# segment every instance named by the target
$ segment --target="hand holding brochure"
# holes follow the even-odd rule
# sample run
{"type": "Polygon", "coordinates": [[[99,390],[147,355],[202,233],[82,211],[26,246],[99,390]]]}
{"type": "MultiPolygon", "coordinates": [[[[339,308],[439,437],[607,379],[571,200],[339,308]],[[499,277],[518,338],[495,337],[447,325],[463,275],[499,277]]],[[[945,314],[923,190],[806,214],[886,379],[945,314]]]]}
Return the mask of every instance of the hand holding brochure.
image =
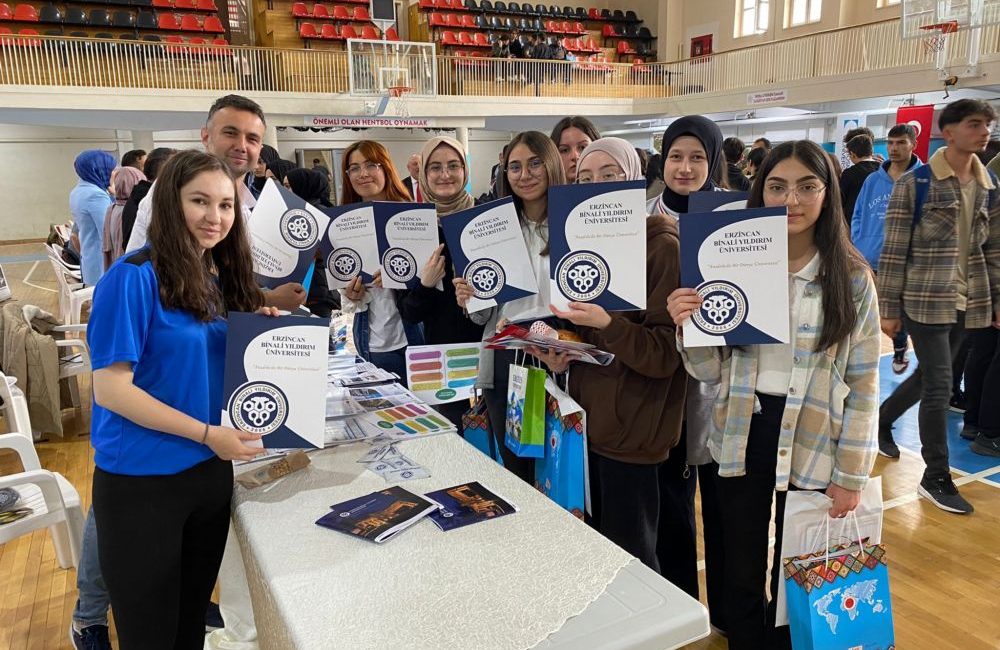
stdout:
{"type": "Polygon", "coordinates": [[[413,289],[422,281],[418,275],[439,244],[438,221],[436,210],[433,204],[418,203],[380,202],[373,203],[379,258],[382,271],[382,287],[389,289],[413,289]]]}
{"type": "Polygon", "coordinates": [[[274,288],[289,282],[304,282],[312,270],[315,251],[323,234],[327,229],[330,218],[319,209],[304,201],[285,188],[270,180],[265,185],[248,222],[255,278],[259,285],[268,288],[274,288]]]}
{"type": "Polygon", "coordinates": [[[262,435],[261,442],[265,448],[319,448],[323,446],[327,353],[329,333],[329,319],[295,316],[270,317],[261,315],[231,312],[229,316],[223,394],[225,407],[221,419],[223,425],[262,435]]]}
{"type": "Polygon", "coordinates": [[[640,310],[646,308],[646,213],[644,180],[618,182],[577,184],[550,187],[548,191],[548,219],[549,227],[551,303],[559,309],[567,309],[569,302],[591,302],[611,311],[640,310]]]}
{"type": "Polygon", "coordinates": [[[462,277],[468,282],[474,293],[467,306],[469,313],[476,312],[537,293],[539,283],[547,278],[535,278],[512,198],[508,197],[445,216],[441,222],[448,248],[452,253],[456,277],[462,277]]]}
{"type": "Polygon", "coordinates": [[[430,518],[443,532],[511,514],[517,511],[517,507],[487,489],[477,481],[460,485],[428,493],[424,496],[442,506],[438,510],[431,512],[430,518]]]}
{"type": "Polygon", "coordinates": [[[395,486],[332,506],[330,513],[317,520],[315,524],[377,543],[387,541],[438,508],[439,506],[398,486],[395,486]]]}
{"type": "Polygon", "coordinates": [[[573,360],[598,365],[607,366],[614,360],[614,354],[598,349],[592,344],[550,338],[530,331],[517,325],[508,325],[496,335],[485,340],[487,349],[523,349],[527,347],[537,347],[544,351],[551,350],[561,352],[568,352],[573,360]]]}
{"type": "Polygon", "coordinates": [[[701,306],[683,326],[684,346],[689,347],[783,343],[789,342],[789,307],[787,245],[787,209],[780,207],[683,214],[680,219],[681,267],[681,285],[696,289],[703,300],[701,306]]]}

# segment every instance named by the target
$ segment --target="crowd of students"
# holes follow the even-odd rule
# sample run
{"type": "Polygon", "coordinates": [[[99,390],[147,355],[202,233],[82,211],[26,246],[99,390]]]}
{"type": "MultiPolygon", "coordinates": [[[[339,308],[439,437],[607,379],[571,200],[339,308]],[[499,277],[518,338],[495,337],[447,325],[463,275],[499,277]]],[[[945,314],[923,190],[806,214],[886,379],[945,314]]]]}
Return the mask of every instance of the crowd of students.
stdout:
{"type": "MultiPolygon", "coordinates": [[[[857,507],[878,451],[890,452],[892,418],[920,399],[920,436],[928,467],[919,492],[945,511],[972,512],[949,479],[945,420],[954,360],[966,329],[993,362],[966,376],[966,389],[997,379],[996,343],[1000,301],[1000,204],[993,201],[996,180],[973,154],[985,147],[995,114],[984,102],[963,99],[944,108],[939,121],[946,144],[929,160],[929,189],[918,205],[910,132],[898,126],[889,131],[890,159],[863,181],[848,219],[839,166],[813,141],[754,144],[748,206],[788,207],[789,343],[785,345],[685,348],[684,325],[701,303],[694,289],[680,287],[678,221],[694,191],[727,191],[735,148],[705,116],[685,116],[669,124],[652,175],[629,142],[601,135],[587,118],[567,116],[550,133],[518,132],[503,149],[491,196],[512,198],[536,278],[549,278],[547,191],[554,185],[643,179],[663,184],[647,203],[647,310],[610,313],[593,304],[571,303],[565,312],[551,307],[548,281],[538,282],[539,293],[471,315],[464,309],[473,291],[455,272],[445,243],[422,265],[420,287],[400,292],[356,280],[338,293],[343,311],[353,315],[355,348],[367,360],[402,375],[406,345],[479,342],[507,323],[547,322],[616,355],[609,367],[574,364],[567,390],[587,410],[592,508],[586,522],[693,596],[699,597],[694,496],[700,485],[708,605],[712,623],[734,650],[790,647],[788,629],[773,624],[786,491],[821,490],[830,498],[830,516],[842,518],[857,507]],[[921,366],[880,409],[878,374],[882,333],[896,337],[905,323],[921,366]],[[768,562],[772,565],[770,599],[765,592],[768,562]],[[772,510],[777,542],[769,553],[772,510]]],[[[201,136],[206,152],[149,153],[145,175],[119,172],[114,186],[143,192],[130,235],[110,239],[130,243],[97,285],[88,334],[94,370],[94,509],[88,519],[73,634],[76,645],[105,634],[108,593],[122,648],[192,648],[200,645],[209,600],[225,544],[234,459],[252,458],[254,436],[219,425],[225,315],[229,310],[273,312],[309,304],[301,284],[264,292],[253,285],[245,223],[265,178],[273,177],[310,202],[327,205],[329,181],[317,170],[300,170],[262,147],[266,116],[250,99],[229,95],[213,104],[201,136]]],[[[456,139],[438,135],[425,144],[410,177],[441,219],[477,203],[467,191],[468,153],[456,139]]],[[[413,200],[383,144],[361,139],[342,152],[340,203],[413,200]]],[[[533,484],[534,460],[513,455],[503,442],[512,352],[483,350],[477,386],[483,391],[493,435],[506,469],[533,484]]],[[[113,160],[87,152],[76,161],[82,184],[72,200],[82,210],[107,210],[113,160]]],[[[987,403],[965,418],[983,448],[996,450],[996,404],[987,403]]],[[[568,357],[532,348],[531,353],[556,374],[568,370],[568,357]]],[[[852,142],[848,150],[865,161],[871,151],[852,142]]],[[[444,412],[460,424],[462,404],[444,412]]]]}

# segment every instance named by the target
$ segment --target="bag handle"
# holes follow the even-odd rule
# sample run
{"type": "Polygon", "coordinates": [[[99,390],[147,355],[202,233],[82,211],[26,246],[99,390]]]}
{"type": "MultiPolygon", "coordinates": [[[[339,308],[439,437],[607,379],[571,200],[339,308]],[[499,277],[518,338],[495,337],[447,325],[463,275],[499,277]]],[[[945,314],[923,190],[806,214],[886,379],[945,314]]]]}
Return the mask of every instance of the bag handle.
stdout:
{"type": "MultiPolygon", "coordinates": [[[[826,523],[825,562],[825,569],[829,570],[830,552],[830,521],[835,517],[826,516],[826,523]]],[[[860,527],[857,515],[855,510],[851,510],[847,515],[848,518],[853,520],[853,521],[857,535],[859,551],[864,551],[863,539],[860,531],[860,527]]]]}

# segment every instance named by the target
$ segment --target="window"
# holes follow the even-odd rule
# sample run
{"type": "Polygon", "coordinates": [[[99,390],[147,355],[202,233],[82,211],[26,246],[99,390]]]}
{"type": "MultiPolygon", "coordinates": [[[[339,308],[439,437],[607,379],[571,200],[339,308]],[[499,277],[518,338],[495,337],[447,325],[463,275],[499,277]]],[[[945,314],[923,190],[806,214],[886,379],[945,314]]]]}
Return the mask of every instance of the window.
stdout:
{"type": "Polygon", "coordinates": [[[768,31],[769,0],[737,0],[736,4],[737,12],[736,28],[734,32],[734,37],[748,36],[768,31]]]}
{"type": "Polygon", "coordinates": [[[822,0],[788,0],[786,16],[786,28],[799,26],[820,21],[822,9],[822,0]]]}
{"type": "Polygon", "coordinates": [[[901,4],[901,0],[878,0],[877,4],[877,8],[886,8],[892,6],[901,4]]]}

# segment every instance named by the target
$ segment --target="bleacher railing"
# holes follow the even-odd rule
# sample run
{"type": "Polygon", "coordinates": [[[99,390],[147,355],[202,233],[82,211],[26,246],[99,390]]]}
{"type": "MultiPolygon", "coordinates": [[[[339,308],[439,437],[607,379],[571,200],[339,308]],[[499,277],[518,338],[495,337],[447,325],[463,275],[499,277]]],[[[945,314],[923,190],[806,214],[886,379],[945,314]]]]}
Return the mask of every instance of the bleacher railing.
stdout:
{"type": "MultiPolygon", "coordinates": [[[[918,41],[900,40],[898,19],[821,33],[670,63],[625,63],[541,61],[478,58],[443,55],[435,58],[436,74],[428,74],[426,53],[416,52],[406,55],[401,67],[422,72],[411,78],[412,85],[423,84],[415,96],[454,95],[498,97],[657,98],[773,87],[780,83],[912,66],[932,65],[933,55],[918,41]]],[[[347,51],[264,48],[101,40],[61,37],[2,35],[0,39],[0,85],[89,87],[299,93],[347,94],[351,91],[349,61],[347,51]]],[[[982,59],[988,60],[1000,52],[1000,27],[982,27],[982,59]]],[[[968,51],[969,31],[954,34],[949,48],[955,64],[968,51]]]]}

